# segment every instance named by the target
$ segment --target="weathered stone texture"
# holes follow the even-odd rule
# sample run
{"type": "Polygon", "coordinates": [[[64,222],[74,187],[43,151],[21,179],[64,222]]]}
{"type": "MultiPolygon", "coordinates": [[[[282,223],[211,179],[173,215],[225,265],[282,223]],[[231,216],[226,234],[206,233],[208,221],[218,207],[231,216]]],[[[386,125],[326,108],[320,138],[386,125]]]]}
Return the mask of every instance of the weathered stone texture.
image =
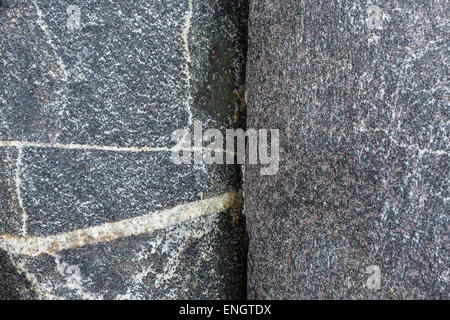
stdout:
{"type": "Polygon", "coordinates": [[[247,128],[280,128],[280,172],[274,176],[260,176],[258,167],[248,166],[245,177],[245,210],[249,235],[248,281],[248,297],[253,298],[317,299],[420,298],[449,299],[448,227],[449,223],[449,75],[448,71],[449,43],[449,5],[447,1],[329,1],[267,1],[251,1],[249,23],[249,50],[247,66],[248,112],[247,128]],[[368,266],[379,266],[381,273],[381,289],[374,289],[371,274],[365,274],[368,266]]]}
{"type": "Polygon", "coordinates": [[[105,242],[96,242],[91,239],[72,239],[73,248],[58,250],[56,242],[36,258],[13,246],[24,239],[42,239],[60,234],[114,223],[239,190],[239,171],[236,166],[175,165],[170,160],[170,148],[174,146],[171,136],[173,130],[192,126],[193,120],[201,120],[205,127],[221,128],[239,125],[241,121],[244,72],[246,17],[247,7],[245,1],[212,0],[208,1],[121,1],[1,0],[0,5],[0,261],[0,298],[86,299],[237,298],[245,296],[245,259],[244,224],[238,208],[228,206],[217,212],[180,224],[168,224],[166,229],[117,239],[105,242]],[[75,246],[82,241],[90,245],[75,246]]]}

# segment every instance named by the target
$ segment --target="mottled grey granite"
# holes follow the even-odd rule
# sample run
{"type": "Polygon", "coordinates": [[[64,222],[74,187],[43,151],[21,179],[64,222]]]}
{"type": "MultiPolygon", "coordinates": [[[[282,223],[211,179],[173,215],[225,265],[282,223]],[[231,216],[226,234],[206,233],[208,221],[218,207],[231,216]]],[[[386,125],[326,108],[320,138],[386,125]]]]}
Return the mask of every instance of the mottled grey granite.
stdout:
{"type": "MultiPolygon", "coordinates": [[[[172,130],[190,126],[193,120],[203,120],[204,127],[227,128],[242,124],[244,67],[247,8],[246,1],[210,0],[130,1],[0,0],[0,237],[0,248],[7,248],[5,237],[47,237],[123,220],[240,190],[240,173],[236,166],[175,165],[170,160],[170,151],[134,152],[127,149],[173,147],[172,130]],[[70,4],[80,7],[80,24],[73,23],[73,11],[68,10],[70,4]],[[110,147],[126,148],[118,152],[110,147]]],[[[240,298],[245,296],[245,260],[244,223],[239,209],[234,207],[164,229],[39,255],[35,257],[0,249],[0,298],[112,299],[185,298],[240,298]]]]}
{"type": "Polygon", "coordinates": [[[286,0],[272,1],[251,1],[249,23],[249,50],[247,64],[248,111],[247,128],[280,128],[280,170],[276,176],[260,176],[258,166],[248,166],[245,173],[245,211],[249,235],[248,280],[248,297],[278,299],[392,299],[406,298],[449,299],[449,255],[448,251],[449,201],[449,30],[449,1],[392,1],[332,0],[302,1],[286,0]],[[378,265],[381,281],[379,290],[374,283],[375,272],[366,269],[378,265]]]}

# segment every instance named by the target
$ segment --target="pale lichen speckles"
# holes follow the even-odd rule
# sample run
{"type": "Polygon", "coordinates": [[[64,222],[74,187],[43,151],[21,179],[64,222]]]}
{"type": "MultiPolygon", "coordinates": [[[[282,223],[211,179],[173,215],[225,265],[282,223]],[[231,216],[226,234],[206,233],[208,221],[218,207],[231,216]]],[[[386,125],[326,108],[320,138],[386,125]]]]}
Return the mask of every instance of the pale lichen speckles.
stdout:
{"type": "Polygon", "coordinates": [[[56,270],[62,277],[65,283],[63,285],[66,289],[74,292],[79,298],[87,300],[102,299],[102,294],[88,292],[85,288],[87,283],[91,282],[89,278],[84,277],[81,273],[79,265],[70,265],[62,260],[61,256],[57,254],[51,255],[54,257],[56,265],[56,270]]]}
{"type": "Polygon", "coordinates": [[[38,299],[47,299],[56,300],[60,298],[53,293],[52,287],[45,283],[41,283],[36,276],[36,275],[28,271],[26,260],[25,257],[17,256],[9,252],[8,253],[12,263],[19,273],[23,274],[30,285],[34,293],[38,299]]]}
{"type": "Polygon", "coordinates": [[[377,29],[381,30],[383,29],[383,25],[382,24],[385,16],[381,8],[375,5],[369,5],[367,9],[367,17],[366,22],[367,26],[370,30],[377,29]]]}
{"type": "Polygon", "coordinates": [[[67,81],[69,77],[69,73],[67,70],[66,66],[58,53],[58,50],[54,43],[52,39],[53,35],[45,22],[43,13],[40,9],[36,1],[32,1],[36,9],[38,20],[37,18],[36,22],[42,30],[47,38],[47,42],[53,51],[58,65],[60,67],[62,79],[63,81],[67,82],[67,81]]]}

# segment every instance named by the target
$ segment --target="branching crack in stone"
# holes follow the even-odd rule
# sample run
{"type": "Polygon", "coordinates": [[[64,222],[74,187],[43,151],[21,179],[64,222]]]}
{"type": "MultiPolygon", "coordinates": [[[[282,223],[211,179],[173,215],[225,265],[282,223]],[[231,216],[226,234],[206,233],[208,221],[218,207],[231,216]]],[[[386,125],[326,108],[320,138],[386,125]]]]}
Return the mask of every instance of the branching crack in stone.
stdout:
{"type": "Polygon", "coordinates": [[[11,253],[32,256],[38,256],[42,254],[53,254],[60,251],[76,247],[80,247],[101,242],[108,242],[122,238],[147,233],[179,224],[204,216],[222,212],[228,209],[241,207],[243,200],[241,194],[234,192],[230,192],[211,198],[180,205],[169,209],[154,212],[144,215],[115,222],[106,223],[98,226],[75,230],[70,232],[47,236],[48,237],[20,237],[8,235],[4,235],[0,236],[0,248],[11,253]]]}

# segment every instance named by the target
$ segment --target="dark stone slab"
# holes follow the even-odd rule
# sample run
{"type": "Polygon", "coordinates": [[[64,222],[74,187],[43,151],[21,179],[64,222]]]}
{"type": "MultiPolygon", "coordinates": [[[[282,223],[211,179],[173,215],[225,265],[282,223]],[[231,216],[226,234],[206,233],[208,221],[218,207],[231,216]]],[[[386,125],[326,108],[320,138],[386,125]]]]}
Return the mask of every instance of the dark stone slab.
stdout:
{"type": "Polygon", "coordinates": [[[18,271],[16,267],[12,264],[6,252],[0,250],[0,299],[3,300],[32,299],[36,298],[34,291],[31,287],[31,285],[24,275],[18,271]]]}
{"type": "Polygon", "coordinates": [[[233,221],[231,212],[227,211],[216,215],[211,215],[183,224],[146,234],[122,238],[108,243],[100,243],[61,251],[55,254],[43,254],[34,258],[20,256],[21,268],[31,275],[31,283],[18,276],[2,282],[16,289],[20,289],[20,293],[6,298],[34,298],[59,299],[63,297],[67,299],[220,299],[235,299],[243,296],[245,289],[245,274],[242,270],[245,256],[244,235],[240,228],[243,219],[233,221]],[[28,286],[38,291],[32,296],[26,295],[28,286]]]}
{"type": "Polygon", "coordinates": [[[229,203],[212,211],[201,201],[241,190],[238,166],[174,165],[170,159],[170,148],[174,146],[171,135],[174,130],[192,126],[194,120],[201,120],[205,128],[228,128],[242,125],[244,67],[247,8],[246,1],[119,1],[1,0],[0,5],[0,261],[0,298],[74,299],[225,298],[232,299],[245,297],[245,256],[244,223],[237,203],[229,203]],[[197,203],[197,209],[207,214],[179,223],[155,223],[166,227],[137,234],[128,231],[142,227],[140,218],[187,203],[197,203]],[[128,229],[117,229],[109,241],[77,238],[73,232],[107,225],[112,231],[123,221],[131,221],[128,229]],[[65,234],[72,235],[61,248],[55,238],[65,234]],[[31,253],[31,248],[43,248],[38,256],[31,253]],[[23,241],[29,241],[24,250],[18,248],[23,241]]]}
{"type": "Polygon", "coordinates": [[[252,1],[250,6],[249,51],[247,66],[248,112],[247,128],[280,128],[280,170],[276,176],[260,176],[258,167],[248,166],[245,176],[245,210],[249,235],[248,298],[295,299],[391,299],[408,298],[449,299],[448,227],[449,223],[449,134],[448,75],[449,7],[446,1],[284,1],[252,1]],[[377,289],[378,270],[381,285],[377,289]]]}
{"type": "Polygon", "coordinates": [[[22,159],[22,171],[23,180],[20,186],[27,191],[21,196],[27,207],[27,230],[29,235],[42,236],[79,229],[138,216],[145,212],[152,212],[173,207],[178,204],[196,201],[229,191],[230,185],[224,182],[237,183],[235,168],[231,166],[215,166],[206,171],[197,169],[192,165],[176,165],[170,161],[171,152],[137,153],[133,154],[110,152],[89,152],[77,150],[37,149],[29,148],[22,159]],[[60,214],[63,207],[65,214],[60,214]]]}

